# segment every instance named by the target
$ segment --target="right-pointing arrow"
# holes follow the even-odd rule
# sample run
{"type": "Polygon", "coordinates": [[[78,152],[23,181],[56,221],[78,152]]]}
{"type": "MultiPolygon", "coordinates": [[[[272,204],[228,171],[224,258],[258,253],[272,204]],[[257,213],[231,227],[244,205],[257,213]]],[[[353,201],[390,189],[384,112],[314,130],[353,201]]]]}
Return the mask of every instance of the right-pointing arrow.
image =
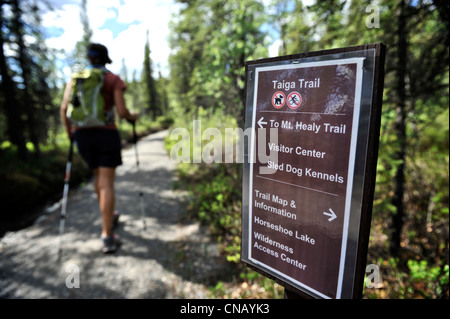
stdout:
{"type": "Polygon", "coordinates": [[[323,214],[328,216],[331,217],[327,220],[330,222],[336,218],[337,217],[333,210],[330,207],[329,212],[323,212],[323,214]]]}

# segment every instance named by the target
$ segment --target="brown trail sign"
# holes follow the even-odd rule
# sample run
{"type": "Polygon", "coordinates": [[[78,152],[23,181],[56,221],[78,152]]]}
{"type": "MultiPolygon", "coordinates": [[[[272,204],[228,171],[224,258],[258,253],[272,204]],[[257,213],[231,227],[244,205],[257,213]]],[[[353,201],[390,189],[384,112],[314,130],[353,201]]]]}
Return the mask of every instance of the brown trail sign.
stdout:
{"type": "Polygon", "coordinates": [[[249,266],[279,282],[290,290],[316,298],[357,298],[361,296],[366,260],[376,168],[380,124],[385,48],[381,43],[355,47],[247,62],[246,67],[247,82],[246,129],[250,128],[252,133],[246,142],[243,186],[242,237],[242,260],[249,266]]]}

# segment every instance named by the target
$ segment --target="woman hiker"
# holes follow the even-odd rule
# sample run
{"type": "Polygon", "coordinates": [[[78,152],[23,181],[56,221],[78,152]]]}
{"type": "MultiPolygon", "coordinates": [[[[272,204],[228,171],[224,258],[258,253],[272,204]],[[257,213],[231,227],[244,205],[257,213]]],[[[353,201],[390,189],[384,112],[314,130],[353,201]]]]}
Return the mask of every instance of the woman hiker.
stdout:
{"type": "Polygon", "coordinates": [[[90,68],[97,68],[103,70],[104,78],[101,93],[104,99],[104,108],[105,114],[109,113],[105,125],[90,127],[80,127],[72,124],[67,114],[68,107],[73,95],[72,88],[72,78],[68,83],[64,93],[61,109],[61,118],[69,138],[73,138],[82,157],[93,171],[95,178],[95,191],[97,195],[102,218],[102,231],[101,236],[103,243],[103,253],[114,253],[121,243],[118,237],[113,231],[113,226],[118,220],[118,215],[115,211],[115,195],[114,184],[116,167],[122,164],[121,151],[121,142],[118,130],[114,122],[114,105],[120,117],[134,123],[139,116],[127,109],[124,98],[125,84],[118,76],[108,71],[105,66],[112,63],[106,47],[100,44],[93,43],[88,46],[87,58],[91,64],[90,68]]]}

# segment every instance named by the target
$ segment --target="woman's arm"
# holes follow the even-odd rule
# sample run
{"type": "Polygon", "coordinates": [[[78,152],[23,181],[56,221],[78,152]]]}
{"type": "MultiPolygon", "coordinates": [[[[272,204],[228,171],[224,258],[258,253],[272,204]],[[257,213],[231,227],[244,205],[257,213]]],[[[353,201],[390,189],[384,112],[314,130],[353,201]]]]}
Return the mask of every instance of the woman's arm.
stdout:
{"type": "Polygon", "coordinates": [[[137,120],[138,116],[135,112],[131,112],[127,109],[124,97],[124,94],[122,89],[116,89],[114,92],[114,99],[117,110],[118,113],[120,117],[130,121],[134,122],[137,120]]]}

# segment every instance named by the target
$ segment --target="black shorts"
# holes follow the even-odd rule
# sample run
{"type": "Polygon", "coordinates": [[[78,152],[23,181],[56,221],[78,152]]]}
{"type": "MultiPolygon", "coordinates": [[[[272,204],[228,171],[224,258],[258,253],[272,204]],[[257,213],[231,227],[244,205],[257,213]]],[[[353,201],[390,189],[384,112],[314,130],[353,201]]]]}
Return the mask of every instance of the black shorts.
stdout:
{"type": "Polygon", "coordinates": [[[121,139],[118,130],[112,129],[106,129],[90,128],[88,129],[80,129],[75,132],[74,137],[79,153],[91,169],[95,169],[99,167],[114,168],[122,164],[121,149],[121,139]]]}

